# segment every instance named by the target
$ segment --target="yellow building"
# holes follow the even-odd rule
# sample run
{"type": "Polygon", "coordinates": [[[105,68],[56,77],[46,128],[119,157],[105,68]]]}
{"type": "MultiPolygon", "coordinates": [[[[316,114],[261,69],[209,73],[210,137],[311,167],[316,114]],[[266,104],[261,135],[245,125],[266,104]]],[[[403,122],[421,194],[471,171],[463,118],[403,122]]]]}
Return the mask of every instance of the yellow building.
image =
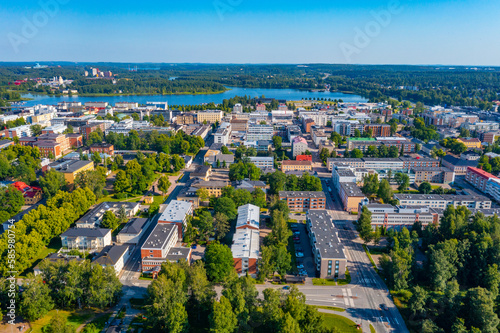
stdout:
{"type": "Polygon", "coordinates": [[[343,207],[345,211],[350,212],[358,212],[359,204],[366,198],[359,187],[355,183],[351,183],[347,182],[348,183],[339,183],[339,195],[342,201],[343,207]]]}
{"type": "Polygon", "coordinates": [[[282,162],[281,168],[282,172],[293,171],[311,171],[312,169],[312,162],[310,161],[301,161],[287,160],[282,162]]]}
{"type": "Polygon", "coordinates": [[[94,170],[94,162],[92,161],[75,161],[72,163],[64,166],[61,170],[57,170],[64,174],[65,179],[68,184],[73,184],[77,175],[78,174],[84,171],[90,170],[94,170]]]}
{"type": "Polygon", "coordinates": [[[459,138],[456,140],[462,143],[469,149],[476,149],[474,148],[480,149],[481,147],[481,141],[477,138],[459,138]]]}
{"type": "Polygon", "coordinates": [[[192,185],[192,187],[199,189],[203,188],[208,190],[209,194],[209,196],[220,197],[222,194],[222,189],[223,189],[228,186],[228,183],[224,181],[201,181],[197,183],[192,185]]]}
{"type": "Polygon", "coordinates": [[[222,111],[214,110],[210,110],[208,111],[201,111],[197,113],[197,122],[200,123],[204,123],[205,121],[208,123],[212,123],[221,122],[221,121],[223,117],[223,113],[222,111]]]}

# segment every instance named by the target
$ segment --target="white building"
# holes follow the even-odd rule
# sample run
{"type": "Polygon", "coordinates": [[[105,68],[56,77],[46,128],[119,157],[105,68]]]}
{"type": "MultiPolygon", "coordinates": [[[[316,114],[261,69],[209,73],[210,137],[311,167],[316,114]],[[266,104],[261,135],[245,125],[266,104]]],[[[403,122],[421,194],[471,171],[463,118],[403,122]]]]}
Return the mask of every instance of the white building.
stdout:
{"type": "Polygon", "coordinates": [[[308,145],[306,139],[305,139],[301,137],[295,137],[292,142],[292,150],[293,158],[295,158],[299,155],[301,155],[308,150],[308,145]]]}
{"type": "Polygon", "coordinates": [[[242,113],[243,111],[243,106],[239,103],[238,103],[234,105],[233,110],[234,113],[242,113]]]}
{"type": "Polygon", "coordinates": [[[249,141],[256,141],[263,140],[272,141],[274,130],[272,125],[264,125],[250,124],[248,127],[247,132],[247,136],[246,140],[249,141]]]}
{"type": "Polygon", "coordinates": [[[78,249],[88,251],[94,251],[98,249],[103,248],[106,246],[111,245],[111,229],[95,228],[70,228],[65,232],[61,234],[61,240],[62,246],[71,249],[78,249]]]}
{"type": "Polygon", "coordinates": [[[219,143],[224,145],[228,145],[230,141],[231,133],[231,124],[224,121],[214,135],[214,143],[219,143]]]}
{"type": "Polygon", "coordinates": [[[269,157],[251,156],[253,157],[249,157],[251,163],[253,164],[260,169],[274,168],[274,157],[269,157]]]}
{"type": "Polygon", "coordinates": [[[106,246],[96,258],[92,261],[100,265],[104,268],[107,266],[113,267],[117,275],[121,272],[125,264],[131,255],[130,246],[126,245],[114,245],[110,246],[106,246]]]}
{"type": "Polygon", "coordinates": [[[9,131],[9,138],[13,139],[15,137],[21,138],[24,137],[31,137],[32,135],[31,126],[29,125],[23,125],[17,127],[11,128],[7,131],[9,131]]]}
{"type": "Polygon", "coordinates": [[[140,239],[145,231],[145,226],[147,222],[147,218],[132,218],[118,234],[117,237],[117,242],[123,244],[127,243],[128,244],[138,244],[140,239]]]}

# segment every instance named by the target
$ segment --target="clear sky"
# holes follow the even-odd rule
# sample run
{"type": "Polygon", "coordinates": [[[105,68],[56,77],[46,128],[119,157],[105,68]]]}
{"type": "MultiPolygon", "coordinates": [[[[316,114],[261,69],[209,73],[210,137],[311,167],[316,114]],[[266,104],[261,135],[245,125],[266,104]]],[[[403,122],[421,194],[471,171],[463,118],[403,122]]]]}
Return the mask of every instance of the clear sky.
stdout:
{"type": "Polygon", "coordinates": [[[498,37],[500,30],[500,1],[496,0],[350,0],[307,1],[299,0],[188,0],[142,0],[2,0],[0,4],[0,61],[156,62],[243,63],[330,63],[395,64],[500,65],[500,43],[498,37]]]}

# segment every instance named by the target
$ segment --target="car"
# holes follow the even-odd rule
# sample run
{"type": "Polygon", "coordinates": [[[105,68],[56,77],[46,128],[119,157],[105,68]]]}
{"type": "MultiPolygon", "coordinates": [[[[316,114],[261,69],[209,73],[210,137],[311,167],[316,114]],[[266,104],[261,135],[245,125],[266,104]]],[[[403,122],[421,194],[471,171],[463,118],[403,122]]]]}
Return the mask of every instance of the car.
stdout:
{"type": "Polygon", "coordinates": [[[296,241],[300,241],[300,238],[298,237],[294,237],[293,240],[296,241]]]}
{"type": "Polygon", "coordinates": [[[299,264],[298,266],[297,264],[297,269],[304,269],[304,265],[303,264],[299,264]]]}
{"type": "Polygon", "coordinates": [[[301,272],[300,271],[299,276],[307,276],[308,275],[307,272],[301,272]]]}
{"type": "Polygon", "coordinates": [[[300,257],[298,258],[304,257],[304,254],[300,252],[296,252],[296,257],[300,257]]]}
{"type": "Polygon", "coordinates": [[[388,309],[387,305],[385,304],[381,304],[380,306],[382,310],[383,310],[387,311],[388,309]]]}
{"type": "Polygon", "coordinates": [[[294,249],[298,252],[303,253],[303,249],[301,247],[297,247],[294,249]]]}
{"type": "Polygon", "coordinates": [[[283,287],[283,290],[288,290],[291,288],[287,285],[283,287]]]}
{"type": "Polygon", "coordinates": [[[300,235],[300,231],[294,231],[293,234],[296,235],[300,235]]]}

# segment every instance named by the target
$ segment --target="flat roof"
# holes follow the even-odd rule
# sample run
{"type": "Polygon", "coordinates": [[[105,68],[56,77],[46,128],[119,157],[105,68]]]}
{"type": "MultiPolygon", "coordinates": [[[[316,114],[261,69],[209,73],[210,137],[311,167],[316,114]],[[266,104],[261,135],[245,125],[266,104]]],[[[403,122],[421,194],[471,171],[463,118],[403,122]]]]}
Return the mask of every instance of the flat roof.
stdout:
{"type": "Polygon", "coordinates": [[[365,197],[365,196],[361,190],[357,185],[356,183],[348,182],[341,182],[340,185],[343,189],[346,194],[350,197],[365,197]]]}
{"type": "Polygon", "coordinates": [[[80,237],[84,236],[90,238],[99,238],[104,237],[109,233],[111,233],[111,229],[97,228],[71,228],[62,233],[61,236],[68,237],[80,237]]]}
{"type": "Polygon", "coordinates": [[[310,230],[314,235],[316,241],[314,245],[322,259],[326,259],[330,258],[335,259],[347,259],[344,251],[344,247],[338,236],[331,217],[326,210],[309,210],[307,213],[307,218],[310,230]]]}
{"type": "Polygon", "coordinates": [[[159,221],[180,222],[184,221],[185,217],[192,208],[193,204],[190,202],[184,201],[172,200],[168,205],[164,212],[160,215],[159,221]]]}
{"type": "Polygon", "coordinates": [[[175,224],[167,223],[160,223],[156,225],[156,226],[148,237],[144,244],[143,243],[142,249],[163,249],[170,238],[177,231],[177,227],[175,224]]]}
{"type": "Polygon", "coordinates": [[[279,194],[280,197],[287,197],[293,198],[300,197],[321,198],[326,198],[326,196],[324,192],[320,191],[280,191],[279,194]]]}
{"type": "Polygon", "coordinates": [[[252,227],[259,228],[260,216],[260,207],[250,204],[249,204],[238,207],[238,216],[236,224],[236,228],[248,225],[252,227]]]}
{"type": "Polygon", "coordinates": [[[259,240],[260,234],[259,230],[244,228],[246,229],[237,229],[233,237],[233,243],[231,247],[233,258],[252,258],[259,259],[259,254],[260,249],[259,240]]]}
{"type": "Polygon", "coordinates": [[[393,195],[395,199],[402,200],[413,200],[420,201],[424,200],[445,201],[491,201],[490,199],[484,196],[478,195],[453,195],[449,194],[445,195],[431,194],[406,194],[398,193],[393,195]]]}

